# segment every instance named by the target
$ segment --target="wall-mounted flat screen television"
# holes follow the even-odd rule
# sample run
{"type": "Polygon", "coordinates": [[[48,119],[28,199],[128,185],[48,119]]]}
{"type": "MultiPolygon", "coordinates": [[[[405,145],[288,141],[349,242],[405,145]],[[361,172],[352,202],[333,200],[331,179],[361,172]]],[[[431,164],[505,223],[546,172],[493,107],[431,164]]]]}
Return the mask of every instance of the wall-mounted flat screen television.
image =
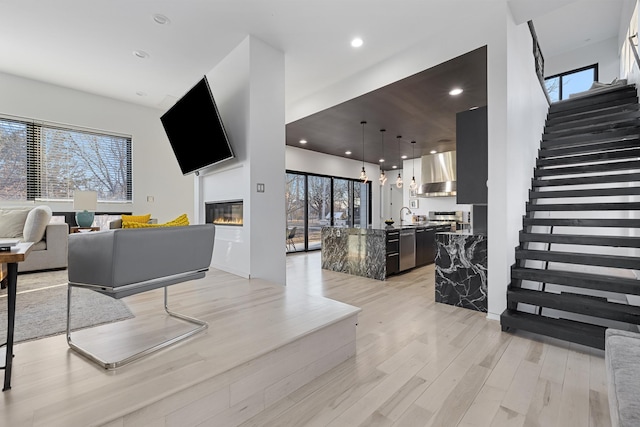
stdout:
{"type": "Polygon", "coordinates": [[[167,111],[160,118],[181,170],[184,175],[194,172],[207,167],[235,157],[206,77],[206,75],[167,111]]]}

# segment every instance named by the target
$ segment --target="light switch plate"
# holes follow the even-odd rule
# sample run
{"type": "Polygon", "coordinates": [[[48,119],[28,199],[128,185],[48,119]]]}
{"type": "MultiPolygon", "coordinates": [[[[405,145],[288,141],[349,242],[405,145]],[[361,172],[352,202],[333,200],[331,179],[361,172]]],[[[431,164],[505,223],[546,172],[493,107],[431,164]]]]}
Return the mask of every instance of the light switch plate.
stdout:
{"type": "Polygon", "coordinates": [[[265,184],[263,183],[257,183],[257,192],[264,193],[265,191],[265,184]]]}

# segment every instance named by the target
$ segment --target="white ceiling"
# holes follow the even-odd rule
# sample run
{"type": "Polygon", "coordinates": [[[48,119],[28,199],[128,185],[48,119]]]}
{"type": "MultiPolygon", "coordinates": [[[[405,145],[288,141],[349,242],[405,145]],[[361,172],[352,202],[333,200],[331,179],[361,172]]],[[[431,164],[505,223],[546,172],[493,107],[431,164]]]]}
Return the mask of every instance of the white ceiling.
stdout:
{"type": "MultiPolygon", "coordinates": [[[[500,0],[154,0],[0,0],[0,71],[42,81],[161,109],[166,109],[250,33],[285,53],[286,85],[286,100],[288,104],[350,76],[438,32],[448,21],[461,13],[470,14],[480,13],[484,2],[500,0]],[[165,14],[172,21],[167,25],[157,25],[152,18],[153,13],[165,14]],[[353,36],[360,36],[366,41],[362,48],[355,50],[348,44],[353,36]],[[140,59],[132,54],[135,49],[149,52],[149,59],[140,59]]],[[[547,57],[581,46],[617,36],[623,0],[509,0],[516,21],[523,22],[533,18],[543,51],[547,57]]]]}

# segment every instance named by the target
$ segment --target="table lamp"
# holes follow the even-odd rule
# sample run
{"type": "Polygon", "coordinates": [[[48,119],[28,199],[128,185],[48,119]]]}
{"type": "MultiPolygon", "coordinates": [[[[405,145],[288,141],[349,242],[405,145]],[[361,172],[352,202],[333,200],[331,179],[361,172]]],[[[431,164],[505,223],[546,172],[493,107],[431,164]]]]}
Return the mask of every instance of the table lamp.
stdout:
{"type": "Polygon", "coordinates": [[[74,191],[74,210],[78,211],[75,215],[76,222],[79,227],[89,227],[93,224],[95,212],[89,212],[97,209],[97,191],[78,191],[74,191]]]}

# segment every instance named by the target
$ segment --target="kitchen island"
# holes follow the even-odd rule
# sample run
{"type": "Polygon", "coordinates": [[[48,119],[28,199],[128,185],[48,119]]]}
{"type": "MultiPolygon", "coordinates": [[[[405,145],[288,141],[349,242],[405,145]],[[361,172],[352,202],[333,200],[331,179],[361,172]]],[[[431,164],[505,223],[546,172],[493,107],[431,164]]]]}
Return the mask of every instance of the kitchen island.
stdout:
{"type": "Polygon", "coordinates": [[[433,263],[435,256],[435,232],[450,229],[450,225],[434,225],[422,224],[380,228],[365,228],[323,227],[321,236],[322,244],[321,248],[322,268],[354,275],[380,280],[384,280],[389,276],[413,268],[433,263]]]}
{"type": "Polygon", "coordinates": [[[487,237],[483,234],[472,234],[467,232],[457,233],[438,233],[436,239],[437,250],[436,259],[435,298],[436,302],[462,307],[478,311],[487,312],[487,237]]]}

